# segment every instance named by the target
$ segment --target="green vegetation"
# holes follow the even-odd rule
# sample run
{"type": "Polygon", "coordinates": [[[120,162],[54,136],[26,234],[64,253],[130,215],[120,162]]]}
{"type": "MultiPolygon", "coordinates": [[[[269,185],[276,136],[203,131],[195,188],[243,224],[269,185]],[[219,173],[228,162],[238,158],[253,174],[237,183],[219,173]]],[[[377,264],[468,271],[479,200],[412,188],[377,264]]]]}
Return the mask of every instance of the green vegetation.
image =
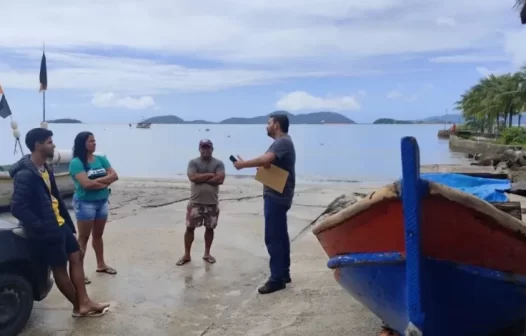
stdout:
{"type": "Polygon", "coordinates": [[[526,24],[526,0],[516,0],[516,3],[515,8],[521,10],[520,14],[521,22],[522,24],[526,24]]]}
{"type": "Polygon", "coordinates": [[[80,120],[68,118],[60,118],[62,119],[49,120],[46,122],[51,123],[66,123],[70,124],[75,123],[83,123],[80,120]]]}
{"type": "Polygon", "coordinates": [[[497,143],[503,144],[506,145],[525,145],[526,143],[526,130],[521,127],[510,127],[503,130],[500,135],[497,139],[497,143]]]}
{"type": "Polygon", "coordinates": [[[418,123],[417,121],[403,120],[399,120],[388,118],[381,118],[374,121],[373,124],[413,124],[418,123]]]}
{"type": "Polygon", "coordinates": [[[464,93],[456,104],[456,109],[461,111],[467,129],[482,133],[499,133],[503,134],[507,128],[511,128],[515,121],[517,126],[521,126],[522,113],[526,111],[526,66],[521,71],[497,76],[491,75],[483,79],[464,93]]]}

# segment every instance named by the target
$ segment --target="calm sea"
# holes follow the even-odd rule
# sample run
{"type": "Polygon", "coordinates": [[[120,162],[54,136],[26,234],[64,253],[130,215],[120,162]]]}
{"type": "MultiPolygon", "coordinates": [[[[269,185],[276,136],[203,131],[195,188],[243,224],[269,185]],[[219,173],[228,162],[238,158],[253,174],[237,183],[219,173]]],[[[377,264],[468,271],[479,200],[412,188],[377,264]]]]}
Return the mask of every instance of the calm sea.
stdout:
{"type": "MultiPolygon", "coordinates": [[[[227,173],[241,175],[255,174],[255,170],[235,170],[228,159],[231,154],[240,155],[244,158],[252,158],[265,152],[272,140],[266,136],[265,125],[152,125],[152,129],[139,129],[125,125],[67,124],[50,124],[50,128],[54,133],[54,141],[59,149],[68,149],[72,147],[74,137],[79,132],[87,130],[95,134],[97,142],[97,150],[106,154],[119,175],[131,177],[173,177],[185,174],[188,160],[198,156],[198,141],[203,138],[210,138],[215,146],[214,156],[224,161],[227,173]]],[[[449,152],[447,141],[437,139],[437,132],[444,125],[377,125],[359,124],[357,125],[291,125],[290,134],[294,141],[297,153],[296,171],[299,178],[304,180],[319,181],[386,181],[398,178],[401,174],[400,151],[400,139],[404,136],[415,136],[420,146],[422,164],[445,164],[466,162],[462,154],[449,152]]],[[[0,127],[0,164],[13,163],[21,154],[13,155],[14,142],[8,122],[1,122],[0,127]]],[[[21,125],[19,129],[23,132],[35,126],[31,125],[21,125]]]]}

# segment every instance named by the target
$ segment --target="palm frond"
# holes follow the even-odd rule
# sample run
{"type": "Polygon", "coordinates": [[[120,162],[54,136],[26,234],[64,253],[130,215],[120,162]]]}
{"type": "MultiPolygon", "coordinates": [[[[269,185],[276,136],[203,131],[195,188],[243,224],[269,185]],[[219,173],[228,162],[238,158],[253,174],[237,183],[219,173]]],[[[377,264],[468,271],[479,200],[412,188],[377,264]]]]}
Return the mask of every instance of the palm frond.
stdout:
{"type": "Polygon", "coordinates": [[[522,24],[526,24],[526,0],[516,0],[515,8],[520,9],[521,9],[520,15],[521,21],[522,24]]]}

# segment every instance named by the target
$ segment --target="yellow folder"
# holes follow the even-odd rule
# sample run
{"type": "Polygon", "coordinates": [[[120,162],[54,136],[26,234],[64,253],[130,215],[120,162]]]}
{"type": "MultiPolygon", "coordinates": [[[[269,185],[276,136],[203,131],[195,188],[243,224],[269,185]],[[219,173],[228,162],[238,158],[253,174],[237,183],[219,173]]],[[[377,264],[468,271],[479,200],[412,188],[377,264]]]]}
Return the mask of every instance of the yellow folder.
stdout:
{"type": "Polygon", "coordinates": [[[282,194],[289,174],[289,172],[281,168],[271,164],[270,168],[259,167],[256,174],[255,179],[264,185],[282,194]]]}

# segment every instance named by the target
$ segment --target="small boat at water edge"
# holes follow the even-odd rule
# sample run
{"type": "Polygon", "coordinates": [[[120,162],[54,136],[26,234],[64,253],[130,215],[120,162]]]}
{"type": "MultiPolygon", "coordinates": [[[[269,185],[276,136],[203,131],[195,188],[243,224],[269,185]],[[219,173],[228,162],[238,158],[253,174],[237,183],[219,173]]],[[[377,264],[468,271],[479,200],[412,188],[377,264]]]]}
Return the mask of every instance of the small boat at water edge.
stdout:
{"type": "MultiPolygon", "coordinates": [[[[71,177],[69,173],[69,164],[72,159],[72,150],[56,150],[53,158],[47,163],[53,167],[53,168],[58,188],[62,196],[65,198],[72,196],[75,190],[75,188],[71,177]]],[[[0,166],[0,210],[8,210],[11,202],[13,190],[13,180],[10,176],[8,171],[11,165],[6,166],[0,166]]],[[[95,155],[104,155],[104,154],[96,151],[95,155]]]]}
{"type": "MultiPolygon", "coordinates": [[[[11,202],[13,191],[13,181],[8,172],[0,172],[0,210],[8,210],[11,202]]],[[[74,186],[71,178],[69,172],[56,172],[55,176],[58,188],[62,196],[66,198],[72,196],[74,192],[74,186]]]]}
{"type": "Polygon", "coordinates": [[[334,270],[335,278],[346,291],[384,321],[387,326],[400,335],[450,336],[491,335],[523,336],[526,316],[526,227],[522,221],[499,210],[489,203],[473,195],[421,178],[418,145],[413,137],[402,139],[403,180],[373,192],[367,197],[328,217],[314,227],[313,231],[329,258],[328,267],[334,270]]]}
{"type": "Polygon", "coordinates": [[[147,122],[141,122],[137,124],[136,128],[144,129],[148,129],[150,128],[152,124],[147,122]]]}

